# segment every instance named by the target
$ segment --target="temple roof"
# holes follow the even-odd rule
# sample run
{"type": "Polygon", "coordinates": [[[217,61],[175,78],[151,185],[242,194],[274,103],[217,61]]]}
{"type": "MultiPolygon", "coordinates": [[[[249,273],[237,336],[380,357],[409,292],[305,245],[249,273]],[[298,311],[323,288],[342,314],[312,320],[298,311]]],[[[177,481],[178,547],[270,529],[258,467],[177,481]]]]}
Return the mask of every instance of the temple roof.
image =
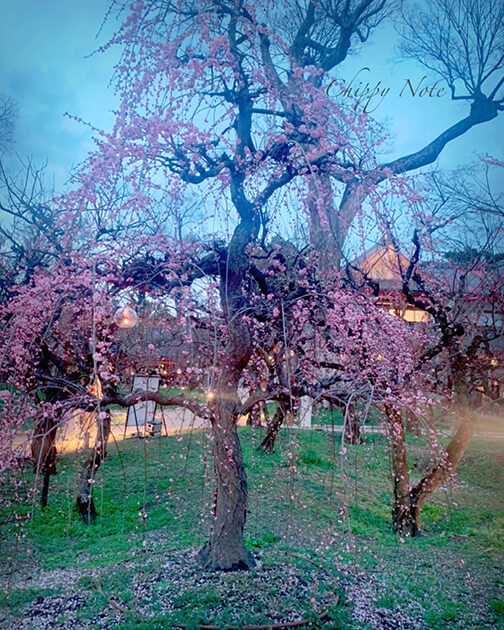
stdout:
{"type": "Polygon", "coordinates": [[[356,268],[355,273],[367,276],[372,280],[379,283],[381,290],[397,290],[402,288],[402,276],[401,271],[405,273],[409,265],[409,261],[406,257],[396,250],[392,244],[389,243],[384,245],[375,245],[369,249],[360,256],[354,259],[351,264],[356,268]]]}

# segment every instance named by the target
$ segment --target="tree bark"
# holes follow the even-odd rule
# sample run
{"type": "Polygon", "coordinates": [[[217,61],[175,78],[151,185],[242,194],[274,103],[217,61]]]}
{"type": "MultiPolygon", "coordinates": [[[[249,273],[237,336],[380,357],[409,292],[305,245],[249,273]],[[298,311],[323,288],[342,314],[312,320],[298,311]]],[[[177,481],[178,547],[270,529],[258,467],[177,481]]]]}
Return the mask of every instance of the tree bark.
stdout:
{"type": "Polygon", "coordinates": [[[318,270],[325,275],[339,268],[342,254],[342,246],[349,226],[342,225],[335,205],[334,194],[329,175],[325,174],[312,174],[308,180],[309,193],[308,204],[310,216],[310,243],[313,249],[318,253],[319,257],[317,262],[318,270]]]}
{"type": "Polygon", "coordinates": [[[227,327],[226,343],[221,358],[211,418],[213,435],[213,455],[216,486],[214,497],[214,519],[209,539],[199,552],[199,559],[205,569],[216,570],[228,570],[247,569],[255,565],[253,557],[245,548],[243,537],[248,497],[246,476],[237,429],[239,404],[237,392],[242,372],[248,363],[252,352],[252,341],[251,334],[241,315],[248,305],[242,291],[243,283],[249,267],[246,249],[257,233],[258,217],[252,205],[245,199],[243,191],[243,174],[235,173],[232,181],[231,192],[241,220],[234,230],[228,250],[226,266],[222,268],[220,276],[220,296],[227,327]]]}
{"type": "Polygon", "coordinates": [[[266,453],[271,454],[274,452],[274,445],[285,416],[285,411],[282,405],[278,403],[278,406],[273,417],[270,422],[267,423],[267,428],[266,433],[261,443],[260,448],[262,450],[266,453]]]}
{"type": "Polygon", "coordinates": [[[447,448],[440,462],[433,466],[420,481],[411,491],[411,505],[412,517],[418,531],[420,528],[419,518],[423,506],[440,484],[446,481],[450,475],[454,473],[472,437],[474,430],[476,415],[467,407],[460,410],[460,423],[447,448]]]}
{"type": "MultiPolygon", "coordinates": [[[[453,383],[455,407],[459,410],[460,420],[458,427],[446,449],[441,460],[435,464],[411,491],[411,500],[412,514],[417,527],[419,529],[419,519],[422,507],[439,485],[446,481],[455,471],[473,435],[476,417],[470,406],[471,398],[468,380],[471,376],[468,372],[468,364],[466,354],[462,350],[462,344],[460,339],[451,339],[449,346],[449,357],[450,371],[453,383]]],[[[469,355],[476,353],[479,344],[473,341],[466,351],[469,355]]]]}
{"type": "Polygon", "coordinates": [[[233,388],[233,378],[225,385],[221,382],[213,420],[213,440],[212,447],[216,485],[213,507],[213,523],[209,538],[198,554],[202,567],[208,570],[225,570],[229,571],[252,568],[255,563],[253,556],[244,546],[243,534],[246,517],[248,492],[246,474],[237,429],[238,420],[236,394],[238,378],[233,388]]]}
{"type": "Polygon", "coordinates": [[[50,480],[51,475],[57,474],[56,465],[55,466],[57,451],[55,445],[58,423],[58,418],[44,418],[37,423],[31,445],[34,474],[42,476],[42,481],[41,504],[43,508],[47,506],[50,480]]]}
{"type": "Polygon", "coordinates": [[[94,448],[89,452],[81,469],[79,475],[79,480],[77,489],[76,502],[77,509],[82,519],[86,524],[90,524],[95,521],[97,514],[93,499],[93,488],[97,471],[106,455],[106,448],[110,434],[111,422],[110,412],[107,410],[104,418],[100,418],[100,413],[97,414],[97,431],[94,448]]]}
{"type": "Polygon", "coordinates": [[[394,478],[393,523],[394,530],[404,535],[416,536],[420,531],[420,514],[424,505],[438,487],[454,473],[473,436],[476,416],[469,406],[469,393],[464,355],[458,349],[454,342],[450,355],[450,362],[454,385],[455,399],[460,416],[460,422],[440,461],[433,465],[413,489],[409,487],[409,476],[404,438],[404,429],[399,409],[386,407],[386,414],[389,424],[390,445],[394,478]]]}
{"type": "Polygon", "coordinates": [[[414,536],[418,534],[418,528],[412,512],[409,478],[405,441],[404,427],[400,410],[392,406],[385,406],[385,412],[388,423],[388,430],[393,479],[392,522],[393,530],[403,536],[414,536]]]}
{"type": "Polygon", "coordinates": [[[345,436],[345,442],[353,445],[358,444],[362,444],[363,442],[360,424],[355,414],[353,405],[349,404],[347,413],[345,417],[345,424],[344,428],[345,436]]]}

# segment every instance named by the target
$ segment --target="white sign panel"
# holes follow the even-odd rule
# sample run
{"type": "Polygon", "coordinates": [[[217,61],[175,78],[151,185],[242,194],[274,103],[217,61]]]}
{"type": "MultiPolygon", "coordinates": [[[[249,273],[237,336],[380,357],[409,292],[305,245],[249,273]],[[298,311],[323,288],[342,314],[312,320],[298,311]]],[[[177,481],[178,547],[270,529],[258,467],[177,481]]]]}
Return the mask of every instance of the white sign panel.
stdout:
{"type": "MultiPolygon", "coordinates": [[[[141,401],[136,404],[128,408],[126,426],[142,426],[149,422],[153,422],[156,409],[156,405],[155,401],[141,401]]],[[[156,375],[152,376],[135,375],[133,379],[132,391],[138,390],[155,392],[159,392],[160,377],[156,375]]]]}
{"type": "Polygon", "coordinates": [[[311,428],[312,412],[312,399],[308,396],[302,396],[300,399],[299,414],[300,422],[299,426],[305,428],[311,428]]]}

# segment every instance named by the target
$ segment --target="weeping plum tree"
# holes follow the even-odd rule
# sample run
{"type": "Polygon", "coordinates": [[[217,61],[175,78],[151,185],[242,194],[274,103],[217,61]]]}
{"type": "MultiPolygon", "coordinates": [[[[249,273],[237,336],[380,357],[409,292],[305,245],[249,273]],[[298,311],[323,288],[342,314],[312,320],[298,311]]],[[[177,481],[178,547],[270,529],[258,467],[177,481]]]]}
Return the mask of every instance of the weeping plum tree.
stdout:
{"type": "Polygon", "coordinates": [[[242,540],[247,504],[247,486],[236,426],[241,407],[236,396],[239,381],[253,354],[253,339],[247,318],[251,305],[244,291],[250,272],[254,244],[267,236],[270,204],[281,202],[284,189],[303,196],[303,178],[317,172],[345,181],[362,169],[363,164],[373,165],[373,151],[368,139],[371,122],[358,126],[356,114],[331,101],[320,86],[325,72],[346,57],[353,34],[377,21],[384,3],[364,2],[347,11],[348,27],[338,28],[338,12],[315,15],[315,5],[291,6],[296,32],[288,23],[285,42],[273,29],[286,16],[273,2],[247,4],[242,2],[162,3],[137,3],[113,42],[125,47],[117,73],[117,87],[122,99],[113,132],[100,140],[100,151],[89,160],[88,169],[81,174],[81,187],[72,198],[78,203],[99,188],[115,185],[114,178],[122,177],[133,194],[127,201],[129,212],[137,212],[161,199],[160,194],[179,195],[182,184],[202,188],[210,212],[214,203],[223,223],[227,208],[231,208],[232,231],[223,256],[212,263],[217,280],[224,332],[214,381],[215,397],[209,407],[214,435],[213,443],[216,483],[214,528],[200,555],[204,567],[228,569],[246,567],[254,563],[242,540]],[[322,17],[331,19],[333,33],[341,42],[328,46],[320,59],[309,31],[325,39],[331,34],[320,28],[322,17]],[[113,175],[104,182],[104,173],[113,175]]]}
{"type": "MultiPolygon", "coordinates": [[[[323,88],[329,72],[344,60],[354,42],[365,41],[370,30],[387,16],[388,3],[368,1],[345,3],[287,3],[205,2],[201,3],[139,2],[133,8],[113,42],[125,48],[117,73],[117,86],[122,98],[113,133],[104,138],[100,153],[93,157],[82,185],[90,190],[102,179],[103,170],[122,173],[142,204],[141,192],[151,203],[158,190],[178,195],[181,185],[198,186],[218,210],[229,206],[234,225],[217,273],[225,333],[215,383],[215,397],[210,412],[214,434],[214,458],[217,487],[215,498],[215,526],[200,556],[205,566],[216,568],[249,567],[252,561],[242,542],[247,500],[246,483],[236,430],[239,407],[236,397],[238,383],[253,354],[253,339],[246,319],[251,306],[245,290],[253,271],[253,244],[265,240],[273,204],[279,205],[285,190],[296,194],[300,206],[306,205],[310,218],[311,245],[319,257],[317,277],[329,278],[327,260],[337,267],[348,228],[364,202],[382,181],[393,187],[395,176],[432,163],[448,143],[476,125],[494,118],[503,105],[498,99],[499,81],[484,95],[484,82],[492,82],[501,65],[488,61],[487,70],[476,85],[466,82],[471,108],[467,116],[413,154],[380,165],[373,155],[378,136],[371,121],[327,97],[323,88]]],[[[255,272],[255,279],[263,295],[268,289],[268,279],[255,272]]],[[[486,50],[501,44],[493,39],[481,44],[486,50]]],[[[482,4],[480,20],[493,20],[482,4]]],[[[438,2],[439,10],[451,11],[451,5],[438,2]]]]}
{"type": "MultiPolygon", "coordinates": [[[[454,475],[472,437],[482,403],[496,401],[501,395],[496,368],[502,360],[500,349],[503,334],[502,315],[504,280],[502,272],[503,251],[500,235],[503,229],[502,194],[492,191],[488,177],[489,163],[483,165],[445,178],[435,173],[424,180],[429,212],[417,214],[412,253],[399,268],[402,285],[401,290],[405,303],[429,315],[430,323],[429,341],[418,359],[418,368],[431,367],[425,386],[440,399],[449,399],[455,427],[446,449],[439,445],[427,470],[416,482],[411,482],[407,459],[403,422],[400,409],[391,405],[386,406],[389,429],[394,488],[393,527],[402,534],[415,535],[420,531],[421,509],[436,489],[454,475]]],[[[389,237],[399,249],[397,231],[390,229],[389,237]]]]}
{"type": "MultiPolygon", "coordinates": [[[[52,205],[44,184],[44,169],[36,167],[32,161],[19,164],[20,169],[16,176],[11,174],[0,160],[0,235],[2,251],[2,263],[0,267],[0,294],[2,326],[5,335],[0,370],[0,380],[15,390],[22,386],[26,392],[37,391],[31,402],[38,403],[38,408],[34,415],[34,438],[32,442],[32,454],[35,472],[42,477],[42,506],[47,504],[50,475],[56,472],[55,460],[56,456],[55,441],[58,427],[61,422],[61,412],[68,395],[55,381],[44,383],[41,375],[51,376],[54,355],[43,328],[36,328],[42,322],[39,309],[46,310],[46,316],[55,315],[51,305],[61,312],[61,302],[58,306],[47,299],[48,279],[43,272],[50,267],[52,276],[56,262],[65,258],[65,251],[60,241],[61,232],[56,229],[59,214],[52,205]],[[27,374],[19,371],[22,359],[28,361],[31,355],[33,363],[32,377],[37,374],[35,379],[26,378],[27,374]],[[37,352],[32,355],[23,353],[23,342],[37,347],[37,352]],[[19,318],[15,323],[10,321],[16,312],[19,318]],[[9,324],[14,324],[18,333],[17,337],[9,324]],[[38,329],[35,338],[30,337],[33,329],[38,329]],[[35,278],[40,281],[39,286],[32,284],[35,278]]],[[[16,401],[11,400],[10,418],[23,419],[26,412],[25,402],[18,396],[16,401]],[[23,410],[22,414],[14,412],[17,405],[23,410]]],[[[74,354],[82,368],[86,363],[81,339],[74,354]]],[[[73,295],[81,294],[87,289],[80,283],[73,295]]],[[[71,380],[77,381],[78,365],[75,364],[71,380]]],[[[7,401],[9,388],[3,391],[7,401]]],[[[57,292],[62,295],[60,285],[57,292]]],[[[60,366],[65,362],[61,359],[60,366]]]]}
{"type": "MultiPolygon", "coordinates": [[[[195,410],[211,419],[216,489],[213,504],[213,528],[199,556],[204,567],[216,569],[248,568],[255,562],[242,541],[247,509],[247,482],[236,427],[239,415],[268,398],[292,412],[292,400],[304,394],[339,396],[351,389],[363,399],[372,395],[383,404],[406,404],[422,388],[410,385],[420,339],[410,334],[402,321],[380,312],[366,294],[358,297],[342,289],[337,272],[348,230],[365,202],[376,203],[378,186],[394,196],[409,190],[402,174],[434,162],[447,144],[474,126],[495,118],[502,105],[494,91],[485,95],[481,81],[478,91],[469,92],[471,107],[468,115],[414,153],[380,165],[375,152],[384,135],[371,118],[326,93],[332,72],[396,7],[384,0],[296,2],[205,0],[201,2],[138,1],[126,10],[127,16],[111,43],[124,49],[116,71],[116,87],[121,99],[112,132],[98,135],[97,148],[77,175],[74,190],[58,202],[66,209],[66,230],[85,229],[101,242],[110,234],[119,235],[107,241],[107,256],[93,242],[87,252],[98,256],[94,267],[102,282],[118,291],[149,290],[152,296],[177,298],[176,324],[186,336],[188,348],[194,345],[195,321],[215,343],[208,345],[212,380],[207,402],[195,410]],[[297,221],[307,216],[310,246],[288,261],[268,237],[277,215],[288,216],[294,209],[297,221]],[[182,203],[198,190],[207,220],[203,239],[169,236],[173,205],[182,203]],[[256,385],[243,403],[237,397],[238,386],[243,375],[256,385]],[[113,229],[118,223],[128,227],[126,241],[113,229]]],[[[132,404],[141,394],[121,397],[109,381],[101,404],[132,404]]],[[[98,369],[115,371],[110,353],[102,352],[98,369]]],[[[194,382],[201,382],[201,371],[193,367],[194,382]]],[[[168,400],[166,404],[198,405],[180,400],[168,400]]]]}

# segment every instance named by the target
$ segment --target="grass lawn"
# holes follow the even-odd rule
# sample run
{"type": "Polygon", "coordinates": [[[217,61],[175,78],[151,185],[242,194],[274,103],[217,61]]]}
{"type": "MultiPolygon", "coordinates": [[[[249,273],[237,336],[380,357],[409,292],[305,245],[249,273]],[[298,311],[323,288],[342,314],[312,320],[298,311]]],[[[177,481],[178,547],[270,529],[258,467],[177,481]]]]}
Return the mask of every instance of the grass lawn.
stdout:
{"type": "MultiPolygon", "coordinates": [[[[258,560],[257,568],[249,572],[205,574],[199,570],[193,551],[203,544],[210,525],[212,466],[209,442],[204,432],[150,440],[128,440],[109,447],[109,455],[98,476],[94,495],[100,516],[94,526],[81,524],[72,503],[79,454],[61,456],[58,475],[52,479],[48,506],[43,512],[28,492],[34,476],[25,468],[16,487],[13,479],[2,481],[0,585],[0,628],[141,628],[145,629],[191,627],[212,623],[220,628],[290,622],[303,618],[322,628],[504,628],[504,449],[504,441],[475,438],[462,462],[456,479],[439,491],[423,511],[423,537],[401,540],[390,531],[390,471],[384,436],[370,435],[366,444],[351,447],[341,456],[339,439],[318,431],[281,430],[275,454],[271,456],[258,452],[262,429],[240,429],[250,488],[246,543],[258,560]]],[[[423,438],[408,437],[412,470],[419,475],[428,458],[423,438]]]]}

